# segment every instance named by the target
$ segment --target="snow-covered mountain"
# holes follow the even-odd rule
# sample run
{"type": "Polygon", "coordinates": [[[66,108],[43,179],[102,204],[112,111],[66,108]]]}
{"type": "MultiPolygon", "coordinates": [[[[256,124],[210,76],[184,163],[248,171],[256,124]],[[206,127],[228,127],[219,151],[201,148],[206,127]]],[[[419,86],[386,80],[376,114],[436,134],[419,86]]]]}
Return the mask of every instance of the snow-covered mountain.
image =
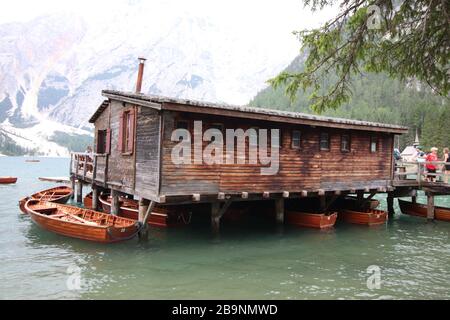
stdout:
{"type": "Polygon", "coordinates": [[[21,153],[32,151],[48,155],[68,155],[68,146],[74,149],[73,141],[83,137],[87,142],[93,131],[87,121],[102,100],[100,93],[102,89],[134,90],[137,72],[137,56],[147,57],[144,77],[143,92],[179,97],[241,104],[246,102],[266,85],[265,81],[284,68],[296,54],[295,45],[280,50],[272,38],[266,40],[253,25],[245,27],[234,25],[232,20],[218,23],[215,19],[175,9],[168,5],[149,6],[144,2],[137,1],[113,8],[101,15],[56,14],[39,17],[29,22],[0,24],[0,153],[6,154],[15,144],[21,153]]]}

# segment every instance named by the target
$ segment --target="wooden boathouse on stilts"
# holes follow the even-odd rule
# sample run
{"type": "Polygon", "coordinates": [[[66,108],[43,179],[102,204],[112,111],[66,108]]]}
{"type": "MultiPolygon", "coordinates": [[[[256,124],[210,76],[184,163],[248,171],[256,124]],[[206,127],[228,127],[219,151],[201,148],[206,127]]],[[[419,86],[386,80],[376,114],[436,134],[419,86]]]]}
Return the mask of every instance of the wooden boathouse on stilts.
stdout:
{"type": "Polygon", "coordinates": [[[243,106],[237,106],[149,95],[140,93],[144,63],[141,59],[136,93],[108,90],[101,91],[105,98],[89,121],[95,125],[94,154],[72,153],[70,171],[73,186],[77,185],[76,200],[81,203],[83,183],[92,186],[93,207],[97,208],[100,191],[108,190],[112,198],[111,214],[119,213],[119,195],[139,198],[139,219],[144,225],[155,205],[173,205],[193,203],[210,203],[212,229],[218,232],[221,218],[234,201],[269,201],[274,202],[276,221],[281,224],[284,220],[285,201],[289,199],[318,198],[321,210],[325,210],[337,199],[349,194],[355,194],[360,202],[369,201],[376,193],[390,193],[389,202],[394,196],[394,166],[393,153],[395,136],[407,132],[407,128],[401,126],[319,116],[243,106]],[[208,164],[195,158],[195,151],[205,152],[212,139],[207,133],[212,128],[224,136],[224,146],[233,139],[233,150],[223,150],[223,163],[208,164]],[[252,129],[256,132],[261,129],[267,129],[270,162],[249,163],[249,151],[261,136],[254,140],[250,138],[252,129]],[[191,163],[173,163],[173,150],[182,140],[192,146],[191,163]],[[248,135],[242,142],[235,136],[227,136],[229,129],[242,131],[248,135]],[[190,134],[189,141],[173,135],[176,129],[183,129],[190,134]],[[274,174],[262,174],[262,170],[273,166],[278,168],[274,174]],[[278,159],[271,159],[273,147],[278,148],[278,159]]]}

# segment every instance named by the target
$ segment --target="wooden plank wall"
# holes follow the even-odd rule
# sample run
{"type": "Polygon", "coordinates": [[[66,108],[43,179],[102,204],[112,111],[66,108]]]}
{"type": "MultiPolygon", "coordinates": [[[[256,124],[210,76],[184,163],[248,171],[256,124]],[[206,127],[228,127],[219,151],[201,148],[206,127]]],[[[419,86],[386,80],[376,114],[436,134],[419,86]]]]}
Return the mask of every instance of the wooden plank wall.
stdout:
{"type": "Polygon", "coordinates": [[[128,103],[124,106],[122,102],[112,100],[110,104],[110,118],[111,140],[111,153],[108,162],[108,182],[121,183],[125,192],[134,190],[134,155],[123,155],[120,150],[118,145],[120,116],[122,112],[125,108],[134,107],[128,103]]]}
{"type": "Polygon", "coordinates": [[[140,194],[153,195],[157,195],[159,190],[159,164],[160,126],[160,113],[157,111],[149,108],[139,107],[137,115],[136,142],[136,180],[135,189],[140,194]]]}
{"type": "MultiPolygon", "coordinates": [[[[164,135],[162,153],[162,163],[161,194],[174,195],[201,193],[232,192],[249,192],[310,190],[322,188],[329,189],[341,189],[385,186],[390,178],[392,151],[390,147],[392,143],[393,135],[380,133],[374,133],[379,138],[378,149],[377,153],[370,153],[370,138],[372,133],[363,131],[334,129],[274,123],[255,120],[221,117],[198,114],[171,112],[166,111],[164,117],[164,135]],[[264,176],[260,174],[261,165],[241,164],[205,165],[174,165],[171,160],[171,152],[176,143],[169,140],[177,119],[189,119],[191,127],[191,135],[194,120],[203,120],[203,130],[208,129],[208,124],[221,123],[227,128],[233,129],[240,128],[246,129],[252,127],[281,129],[280,169],[278,175],[264,176]],[[330,135],[331,147],[329,151],[320,151],[319,146],[320,131],[327,131],[330,135]],[[291,149],[291,137],[293,129],[300,130],[302,134],[302,144],[300,149],[291,149]],[[351,152],[341,152],[340,147],[342,133],[351,135],[351,152]]],[[[204,142],[202,146],[206,146],[209,142],[204,142]]]]}
{"type": "MultiPolygon", "coordinates": [[[[171,157],[172,149],[177,143],[171,141],[171,134],[174,129],[177,119],[184,120],[184,119],[193,120],[192,116],[188,115],[182,115],[172,112],[165,112],[163,117],[164,121],[164,134],[162,151],[161,155],[162,159],[161,189],[160,194],[192,194],[194,190],[199,193],[214,193],[219,192],[220,176],[220,171],[217,165],[205,166],[192,164],[188,165],[183,164],[177,165],[173,163],[171,157]]],[[[193,138],[193,122],[191,122],[190,132],[193,138]]],[[[192,146],[192,157],[193,159],[194,149],[192,146]]],[[[206,142],[202,145],[206,146],[208,143],[206,142]]]]}

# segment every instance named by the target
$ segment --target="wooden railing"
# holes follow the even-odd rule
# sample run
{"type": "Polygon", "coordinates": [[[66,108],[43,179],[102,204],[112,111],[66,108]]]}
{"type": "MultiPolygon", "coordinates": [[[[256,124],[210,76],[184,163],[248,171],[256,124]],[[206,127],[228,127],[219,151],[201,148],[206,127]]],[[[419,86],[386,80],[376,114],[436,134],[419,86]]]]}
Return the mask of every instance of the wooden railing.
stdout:
{"type": "Polygon", "coordinates": [[[107,179],[107,171],[108,155],[104,154],[90,153],[71,153],[70,168],[70,174],[75,176],[79,178],[88,179],[99,182],[106,183],[107,179]]]}
{"type": "Polygon", "coordinates": [[[450,174],[446,174],[445,167],[447,163],[440,161],[434,161],[430,162],[422,161],[409,162],[403,161],[397,161],[395,167],[394,180],[403,180],[416,181],[419,185],[424,182],[438,182],[447,184],[450,180],[450,174]],[[426,168],[428,164],[433,164],[436,168],[436,173],[428,172],[427,168],[426,168]]]}

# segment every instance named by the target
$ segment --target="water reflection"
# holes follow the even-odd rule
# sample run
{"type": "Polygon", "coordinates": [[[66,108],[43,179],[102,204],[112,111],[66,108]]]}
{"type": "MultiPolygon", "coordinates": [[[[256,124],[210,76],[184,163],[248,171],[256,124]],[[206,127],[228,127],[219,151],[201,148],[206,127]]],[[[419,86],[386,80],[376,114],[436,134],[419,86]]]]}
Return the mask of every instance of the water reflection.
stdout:
{"type": "MultiPolygon", "coordinates": [[[[150,229],[149,243],[139,243],[136,239],[121,243],[107,245],[66,238],[43,230],[33,224],[29,217],[20,215],[16,201],[22,196],[53,185],[37,181],[37,176],[65,175],[68,166],[65,159],[46,159],[31,168],[23,164],[17,185],[5,188],[0,185],[0,258],[2,262],[0,276],[0,298],[35,298],[86,299],[123,298],[192,299],[198,298],[249,299],[368,299],[449,298],[450,286],[450,224],[443,222],[428,223],[423,219],[397,214],[394,220],[383,226],[373,227],[356,226],[340,223],[333,229],[323,231],[286,226],[280,230],[274,224],[258,217],[258,211],[245,223],[224,223],[219,240],[211,234],[208,215],[195,218],[192,226],[172,230],[150,229]],[[367,266],[376,265],[381,269],[381,290],[367,289],[367,266]],[[81,290],[69,290],[67,284],[68,279],[76,280],[78,270],[81,278],[81,290]]],[[[4,168],[12,174],[19,164],[6,163],[11,159],[1,160],[4,168]]],[[[450,198],[438,198],[436,204],[450,206],[450,198]]],[[[378,197],[382,208],[386,208],[385,197],[378,197]]],[[[426,202],[425,197],[421,193],[417,201],[426,202]]]]}

